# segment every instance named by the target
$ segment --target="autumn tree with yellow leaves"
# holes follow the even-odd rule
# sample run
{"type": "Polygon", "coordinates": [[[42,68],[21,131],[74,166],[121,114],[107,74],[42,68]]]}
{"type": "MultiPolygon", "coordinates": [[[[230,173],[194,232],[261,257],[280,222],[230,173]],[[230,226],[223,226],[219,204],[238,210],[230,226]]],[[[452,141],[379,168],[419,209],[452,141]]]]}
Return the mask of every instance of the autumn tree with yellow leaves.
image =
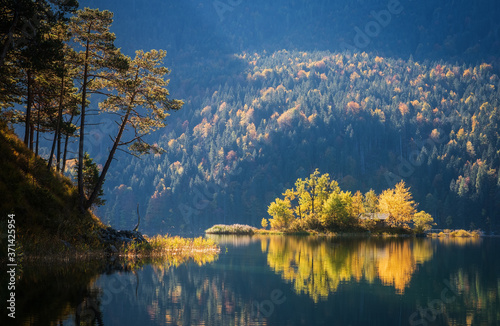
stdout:
{"type": "Polygon", "coordinates": [[[401,181],[396,185],[394,189],[387,189],[379,196],[378,209],[380,213],[385,213],[389,214],[388,224],[392,226],[408,228],[408,225],[412,220],[416,212],[416,207],[417,205],[413,199],[410,188],[406,188],[405,182],[401,181]]]}
{"type": "Polygon", "coordinates": [[[329,174],[322,174],[316,169],[307,179],[298,179],[294,188],[288,189],[283,193],[284,199],[277,198],[268,208],[268,213],[272,217],[269,221],[272,229],[277,230],[299,231],[312,229],[329,230],[372,230],[378,222],[384,229],[384,223],[380,224],[380,214],[387,214],[388,218],[383,220],[386,227],[410,229],[409,224],[414,223],[415,231],[421,233],[431,228],[434,224],[431,215],[422,211],[417,213],[417,204],[414,200],[409,188],[403,180],[393,188],[384,191],[378,196],[372,189],[364,195],[357,191],[354,195],[348,191],[342,191],[335,180],[330,179],[329,174]]]}

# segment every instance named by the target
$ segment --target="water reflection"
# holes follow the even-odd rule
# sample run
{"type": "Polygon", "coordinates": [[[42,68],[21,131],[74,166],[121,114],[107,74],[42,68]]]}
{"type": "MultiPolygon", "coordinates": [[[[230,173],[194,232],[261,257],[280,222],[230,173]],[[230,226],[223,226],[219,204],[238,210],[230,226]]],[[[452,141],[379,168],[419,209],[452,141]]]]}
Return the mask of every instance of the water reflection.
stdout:
{"type": "MultiPolygon", "coordinates": [[[[137,300],[141,277],[138,272],[146,266],[155,266],[155,271],[161,278],[164,271],[189,263],[198,266],[214,262],[219,254],[213,253],[195,253],[188,255],[173,255],[166,257],[150,259],[150,258],[125,257],[114,259],[70,259],[66,260],[50,259],[25,262],[19,271],[16,286],[16,319],[11,319],[4,315],[0,319],[0,325],[104,325],[103,309],[111,304],[119,296],[129,296],[137,300]]],[[[4,279],[0,278],[3,284],[7,284],[4,279]]],[[[1,300],[6,294],[2,291],[1,300]]]]}
{"type": "Polygon", "coordinates": [[[106,266],[103,262],[80,260],[76,262],[47,261],[34,263],[24,263],[23,268],[19,270],[18,277],[16,281],[16,319],[3,320],[0,324],[5,325],[58,325],[71,316],[75,316],[74,325],[87,325],[94,322],[102,325],[102,315],[100,311],[99,292],[95,290],[94,285],[100,274],[106,272],[106,266]]]}
{"type": "MultiPolygon", "coordinates": [[[[113,262],[79,261],[69,264],[53,264],[25,267],[19,281],[16,324],[23,325],[312,325],[318,324],[331,325],[492,325],[500,323],[500,263],[493,258],[500,248],[500,239],[419,239],[369,238],[365,239],[263,236],[247,237],[222,237],[218,239],[223,251],[217,256],[204,254],[197,258],[185,259],[178,257],[153,261],[124,259],[113,262]]],[[[11,325],[11,321],[0,320],[1,325],[11,325]]]]}
{"type": "Polygon", "coordinates": [[[430,242],[422,240],[408,239],[372,239],[356,240],[344,239],[340,240],[305,237],[271,237],[262,240],[262,250],[267,253],[267,260],[270,267],[284,279],[292,282],[297,293],[306,293],[316,301],[327,298],[330,293],[336,292],[341,283],[353,281],[359,282],[363,280],[369,283],[374,283],[378,278],[384,285],[393,286],[398,294],[403,294],[419,264],[426,262],[432,258],[433,252],[430,242]]]}

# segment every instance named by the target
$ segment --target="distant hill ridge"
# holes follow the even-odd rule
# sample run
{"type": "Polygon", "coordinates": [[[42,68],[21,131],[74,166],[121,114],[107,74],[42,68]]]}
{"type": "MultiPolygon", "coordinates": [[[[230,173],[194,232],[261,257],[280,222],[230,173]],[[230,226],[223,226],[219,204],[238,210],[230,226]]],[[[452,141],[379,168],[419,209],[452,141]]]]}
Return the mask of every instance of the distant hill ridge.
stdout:
{"type": "MultiPolygon", "coordinates": [[[[147,208],[144,227],[159,232],[197,232],[217,223],[242,223],[258,226],[262,217],[266,217],[267,205],[296,179],[307,175],[317,168],[338,180],[343,189],[367,191],[371,188],[381,191],[404,179],[424,211],[430,212],[441,226],[494,228],[500,224],[500,193],[499,189],[500,141],[499,78],[491,64],[485,63],[476,66],[452,65],[442,62],[399,60],[362,53],[303,52],[282,50],[272,53],[243,53],[232,58],[235,63],[217,76],[223,82],[193,93],[181,114],[172,116],[170,127],[157,140],[167,151],[166,155],[149,157],[139,161],[118,160],[116,172],[107,180],[108,205],[101,211],[107,222],[118,227],[130,224],[134,219],[136,202],[147,208]]],[[[206,61],[205,70],[217,70],[211,61],[206,61]]]]}

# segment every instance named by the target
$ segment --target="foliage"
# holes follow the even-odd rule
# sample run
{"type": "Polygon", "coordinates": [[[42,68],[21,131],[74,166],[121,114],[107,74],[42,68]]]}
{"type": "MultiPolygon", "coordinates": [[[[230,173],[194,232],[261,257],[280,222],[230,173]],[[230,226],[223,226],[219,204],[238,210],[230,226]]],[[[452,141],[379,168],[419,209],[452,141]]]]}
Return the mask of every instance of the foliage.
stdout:
{"type": "Polygon", "coordinates": [[[423,211],[421,211],[413,215],[413,221],[416,233],[422,233],[431,229],[434,224],[435,226],[434,220],[431,215],[423,211]]]}
{"type": "Polygon", "coordinates": [[[394,189],[390,189],[383,191],[378,200],[378,209],[380,212],[389,214],[389,222],[392,226],[401,227],[408,227],[408,226],[416,212],[416,204],[413,200],[412,195],[409,190],[409,188],[405,188],[405,183],[402,181],[396,185],[394,189]]]}
{"type": "Polygon", "coordinates": [[[134,60],[127,58],[127,69],[121,69],[98,78],[94,83],[94,87],[101,89],[106,89],[111,93],[99,105],[101,111],[113,113],[120,117],[119,129],[113,141],[113,145],[110,151],[102,172],[94,188],[85,205],[86,208],[90,207],[97,199],[106,175],[116,151],[119,146],[129,145],[129,149],[133,154],[140,155],[151,153],[160,155],[164,150],[145,141],[144,137],[158,129],[166,126],[165,120],[169,116],[168,111],[181,109],[183,101],[168,99],[169,93],[166,87],[168,83],[164,76],[170,71],[161,65],[163,59],[166,55],[165,51],[153,50],[149,52],[137,51],[134,60]],[[127,127],[131,128],[133,132],[131,139],[122,140],[127,127]]]}
{"type": "MultiPolygon", "coordinates": [[[[133,251],[136,254],[145,255],[151,257],[155,257],[183,253],[188,255],[197,252],[217,252],[220,250],[216,242],[212,239],[206,239],[202,237],[193,238],[193,239],[176,236],[165,236],[157,235],[150,238],[146,238],[147,244],[133,251]]],[[[130,250],[133,248],[128,248],[126,249],[130,250]]]]}
{"type": "Polygon", "coordinates": [[[83,212],[92,206],[93,202],[102,184],[102,180],[98,181],[94,190],[88,198],[85,198],[83,182],[83,160],[85,148],[86,125],[85,123],[87,115],[86,109],[88,105],[88,95],[92,92],[98,92],[102,89],[100,83],[94,83],[95,78],[111,78],[114,72],[128,69],[128,62],[121,53],[119,49],[114,46],[115,35],[109,31],[113,20],[113,13],[106,10],[102,11],[95,9],[85,8],[78,11],[69,24],[69,31],[72,37],[72,41],[75,47],[76,55],[73,63],[75,68],[78,72],[77,77],[81,84],[81,95],[80,122],[78,152],[78,166],[77,173],[78,189],[80,197],[80,208],[83,212]]]}
{"type": "MultiPolygon", "coordinates": [[[[97,165],[89,155],[87,152],[84,156],[83,169],[83,183],[85,196],[88,198],[94,190],[98,182],[99,178],[99,170],[97,165]]],[[[95,206],[100,206],[104,205],[105,201],[102,197],[103,193],[102,188],[99,188],[98,195],[94,203],[95,206]]]]}
{"type": "Polygon", "coordinates": [[[333,227],[344,227],[352,225],[357,217],[353,213],[353,199],[351,193],[342,191],[340,192],[334,192],[330,194],[327,200],[324,204],[321,218],[321,222],[325,227],[330,229],[333,227]]]}
{"type": "MultiPolygon", "coordinates": [[[[182,29],[182,33],[160,33],[179,74],[171,76],[178,98],[186,98],[186,108],[158,136],[132,146],[138,153],[163,148],[167,155],[155,155],[136,162],[117,156],[105,185],[108,204],[99,211],[108,223],[126,228],[135,215],[128,205],[139,202],[148,209],[143,227],[151,231],[187,230],[193,226],[204,228],[229,218],[231,223],[236,222],[258,225],[270,201],[301,177],[305,192],[288,197],[296,214],[316,223],[321,216],[322,202],[328,199],[312,190],[316,184],[303,181],[317,167],[324,171],[336,171],[334,176],[345,191],[382,191],[404,179],[423,210],[431,213],[439,225],[446,225],[448,215],[453,227],[468,227],[472,221],[478,227],[494,229],[499,225],[500,207],[498,203],[500,159],[498,93],[500,87],[496,59],[498,35],[490,33],[485,42],[479,35],[486,18],[495,28],[498,5],[492,1],[482,4],[460,0],[460,7],[445,1],[424,5],[415,2],[405,4],[405,19],[392,19],[390,28],[384,30],[385,37],[370,39],[370,47],[345,52],[347,42],[354,39],[352,26],[365,26],[368,18],[357,3],[341,0],[341,5],[301,0],[288,7],[279,2],[265,4],[261,1],[249,3],[246,10],[234,10],[225,24],[216,24],[230,37],[222,39],[210,28],[193,28],[198,24],[176,24],[180,18],[195,22],[198,16],[185,14],[201,6],[177,5],[154,0],[145,5],[173,16],[168,30],[182,29]],[[298,22],[285,28],[281,19],[268,19],[278,9],[287,20],[298,22]],[[180,203],[191,203],[202,192],[203,210],[194,204],[182,211],[180,203]],[[277,49],[310,48],[320,50],[308,52],[277,49]],[[387,37],[400,40],[397,47],[391,46],[387,37]],[[330,13],[350,12],[333,20],[330,13]],[[261,32],[247,34],[249,24],[261,32]],[[472,28],[458,29],[466,19],[472,28]],[[399,35],[421,35],[418,41],[399,35]],[[217,188],[216,194],[203,192],[208,187],[217,188]],[[229,45],[223,48],[210,46],[222,42],[229,45]],[[314,33],[303,33],[318,25],[314,33]],[[261,24],[248,17],[259,17],[261,24]],[[452,17],[445,22],[440,17],[452,17]]],[[[40,21],[40,32],[22,42],[22,24],[30,20],[33,7],[22,12],[20,25],[13,25],[14,10],[1,11],[0,30],[2,41],[8,40],[8,30],[15,30],[14,43],[24,48],[8,48],[2,70],[1,117],[27,126],[27,136],[31,147],[37,137],[29,133],[56,133],[57,117],[53,104],[62,76],[50,77],[60,62],[79,66],[77,71],[68,72],[67,79],[80,89],[87,84],[89,92],[100,92],[99,77],[128,61],[119,55],[111,31],[100,28],[93,37],[100,38],[111,54],[101,63],[110,70],[90,69],[91,79],[84,83],[83,33],[74,33],[71,45],[78,55],[65,54],[59,40],[48,38],[43,47],[39,41],[48,36],[55,19],[44,17],[46,1],[39,1],[34,21],[40,21]],[[26,108],[21,111],[11,105],[26,102],[26,108]],[[50,90],[51,95],[46,102],[41,94],[50,90]],[[43,61],[35,65],[37,56],[43,61]]],[[[147,21],[120,42],[129,54],[142,42],[156,41],[150,31],[158,27],[147,21]]],[[[63,115],[64,134],[71,138],[75,131],[83,136],[88,130],[75,128],[74,122],[87,113],[70,110],[70,88],[62,92],[68,97],[63,115]]],[[[111,23],[113,14],[84,9],[87,20],[111,23]]],[[[87,107],[97,97],[80,94],[79,108],[87,107]]],[[[82,19],[80,24],[72,24],[73,30],[87,26],[82,19]]],[[[362,206],[372,214],[376,204],[362,206]]],[[[125,6],[111,3],[122,14],[125,6]]],[[[99,124],[103,117],[89,118],[99,124]]]]}
{"type": "Polygon", "coordinates": [[[97,250],[101,249],[101,244],[96,231],[104,225],[95,216],[89,213],[82,216],[77,208],[78,196],[77,191],[70,179],[58,173],[47,169],[46,161],[34,155],[17,137],[12,130],[8,130],[4,124],[0,123],[0,175],[0,191],[3,197],[0,203],[0,212],[4,217],[8,214],[15,214],[17,232],[15,236],[26,256],[47,255],[60,255],[69,251],[67,244],[73,248],[75,252],[84,253],[91,249],[97,250]]]}
{"type": "Polygon", "coordinates": [[[343,191],[335,180],[331,180],[328,174],[322,174],[316,169],[309,178],[297,180],[295,184],[297,188],[288,189],[283,193],[284,199],[277,198],[269,205],[268,212],[270,216],[271,229],[292,232],[309,231],[313,230],[318,231],[346,231],[363,232],[368,230],[378,233],[386,232],[407,234],[409,227],[408,223],[413,221],[418,232],[430,229],[433,221],[432,216],[423,211],[416,213],[416,204],[409,190],[402,181],[393,188],[385,190],[378,197],[372,189],[363,196],[358,190],[354,195],[348,191],[343,191]],[[385,214],[389,217],[385,220],[379,221],[385,214]],[[314,203],[319,206],[314,210],[314,203]]]}
{"type": "Polygon", "coordinates": [[[222,225],[215,225],[205,231],[205,233],[210,234],[228,234],[245,235],[249,235],[254,234],[257,229],[251,226],[238,224],[230,225],[224,225],[220,224],[222,225]]]}
{"type": "Polygon", "coordinates": [[[261,223],[261,225],[263,229],[267,229],[268,225],[268,220],[266,218],[262,218],[261,223]]]}
{"type": "Polygon", "coordinates": [[[288,228],[288,227],[291,222],[293,218],[293,213],[291,209],[291,206],[289,201],[277,198],[274,202],[269,205],[268,212],[272,217],[269,221],[272,229],[284,229],[288,228]]]}
{"type": "Polygon", "coordinates": [[[483,234],[482,230],[478,230],[468,231],[463,229],[453,230],[445,229],[444,231],[437,233],[431,233],[427,234],[433,237],[446,238],[448,237],[453,238],[468,238],[472,237],[477,238],[482,236],[483,234]]]}
{"type": "Polygon", "coordinates": [[[456,230],[449,233],[449,236],[452,237],[479,237],[481,233],[477,231],[468,231],[461,229],[460,230],[456,230]]]}
{"type": "MultiPolygon", "coordinates": [[[[431,213],[439,225],[444,225],[447,216],[453,216],[453,225],[469,226],[471,220],[482,226],[488,216],[492,226],[498,209],[496,198],[500,157],[494,149],[500,146],[494,130],[498,130],[497,107],[498,78],[493,69],[480,71],[479,67],[431,62],[422,63],[374,56],[364,53],[346,54],[323,52],[278,51],[271,54],[243,53],[238,56],[238,62],[247,64],[248,68],[234,67],[228,70],[223,84],[207,84],[207,95],[195,92],[186,109],[157,143],[167,151],[164,157],[152,157],[135,163],[117,162],[118,169],[126,172],[109,179],[107,187],[111,202],[124,203],[120,184],[131,188],[130,196],[151,207],[147,228],[167,230],[165,225],[187,228],[186,219],[201,227],[209,227],[228,217],[237,222],[259,226],[271,200],[288,189],[295,189],[282,198],[289,200],[295,216],[307,216],[314,211],[320,217],[321,203],[328,198],[313,190],[317,181],[311,174],[316,168],[335,173],[338,184],[346,191],[367,193],[371,188],[378,193],[395,186],[402,178],[420,204],[419,209],[431,213]],[[191,210],[179,210],[179,203],[192,203],[198,190],[210,204],[201,210],[190,204],[191,210]],[[287,118],[287,124],[280,124],[278,118],[291,109],[295,112],[287,118]],[[345,109],[351,100],[359,104],[359,112],[345,109]],[[355,70],[361,76],[352,85],[348,76],[355,70]],[[299,70],[309,70],[309,78],[296,79],[299,70]],[[216,196],[204,193],[205,188],[218,188],[216,196]],[[467,141],[471,141],[476,157],[467,149],[467,141]],[[471,72],[471,78],[462,78],[463,72],[469,68],[471,72]],[[448,70],[456,75],[451,79],[446,77],[448,70]],[[265,76],[252,77],[259,71],[265,76]]],[[[122,218],[118,210],[110,205],[101,212],[118,224],[122,218]]],[[[368,213],[378,210],[373,195],[363,206],[368,213]]]]}

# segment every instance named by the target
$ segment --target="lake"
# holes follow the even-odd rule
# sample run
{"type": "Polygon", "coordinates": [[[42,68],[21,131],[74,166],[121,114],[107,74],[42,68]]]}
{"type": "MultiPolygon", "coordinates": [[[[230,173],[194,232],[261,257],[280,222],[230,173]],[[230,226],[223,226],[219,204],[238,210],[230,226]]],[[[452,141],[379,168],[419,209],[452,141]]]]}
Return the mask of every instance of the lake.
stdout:
{"type": "Polygon", "coordinates": [[[328,238],[284,236],[212,236],[220,243],[221,251],[218,255],[194,260],[144,261],[120,260],[113,263],[86,261],[63,264],[48,263],[24,267],[22,278],[18,280],[16,324],[25,325],[500,325],[500,263],[497,257],[500,250],[500,238],[467,239],[395,238],[328,238]]]}

